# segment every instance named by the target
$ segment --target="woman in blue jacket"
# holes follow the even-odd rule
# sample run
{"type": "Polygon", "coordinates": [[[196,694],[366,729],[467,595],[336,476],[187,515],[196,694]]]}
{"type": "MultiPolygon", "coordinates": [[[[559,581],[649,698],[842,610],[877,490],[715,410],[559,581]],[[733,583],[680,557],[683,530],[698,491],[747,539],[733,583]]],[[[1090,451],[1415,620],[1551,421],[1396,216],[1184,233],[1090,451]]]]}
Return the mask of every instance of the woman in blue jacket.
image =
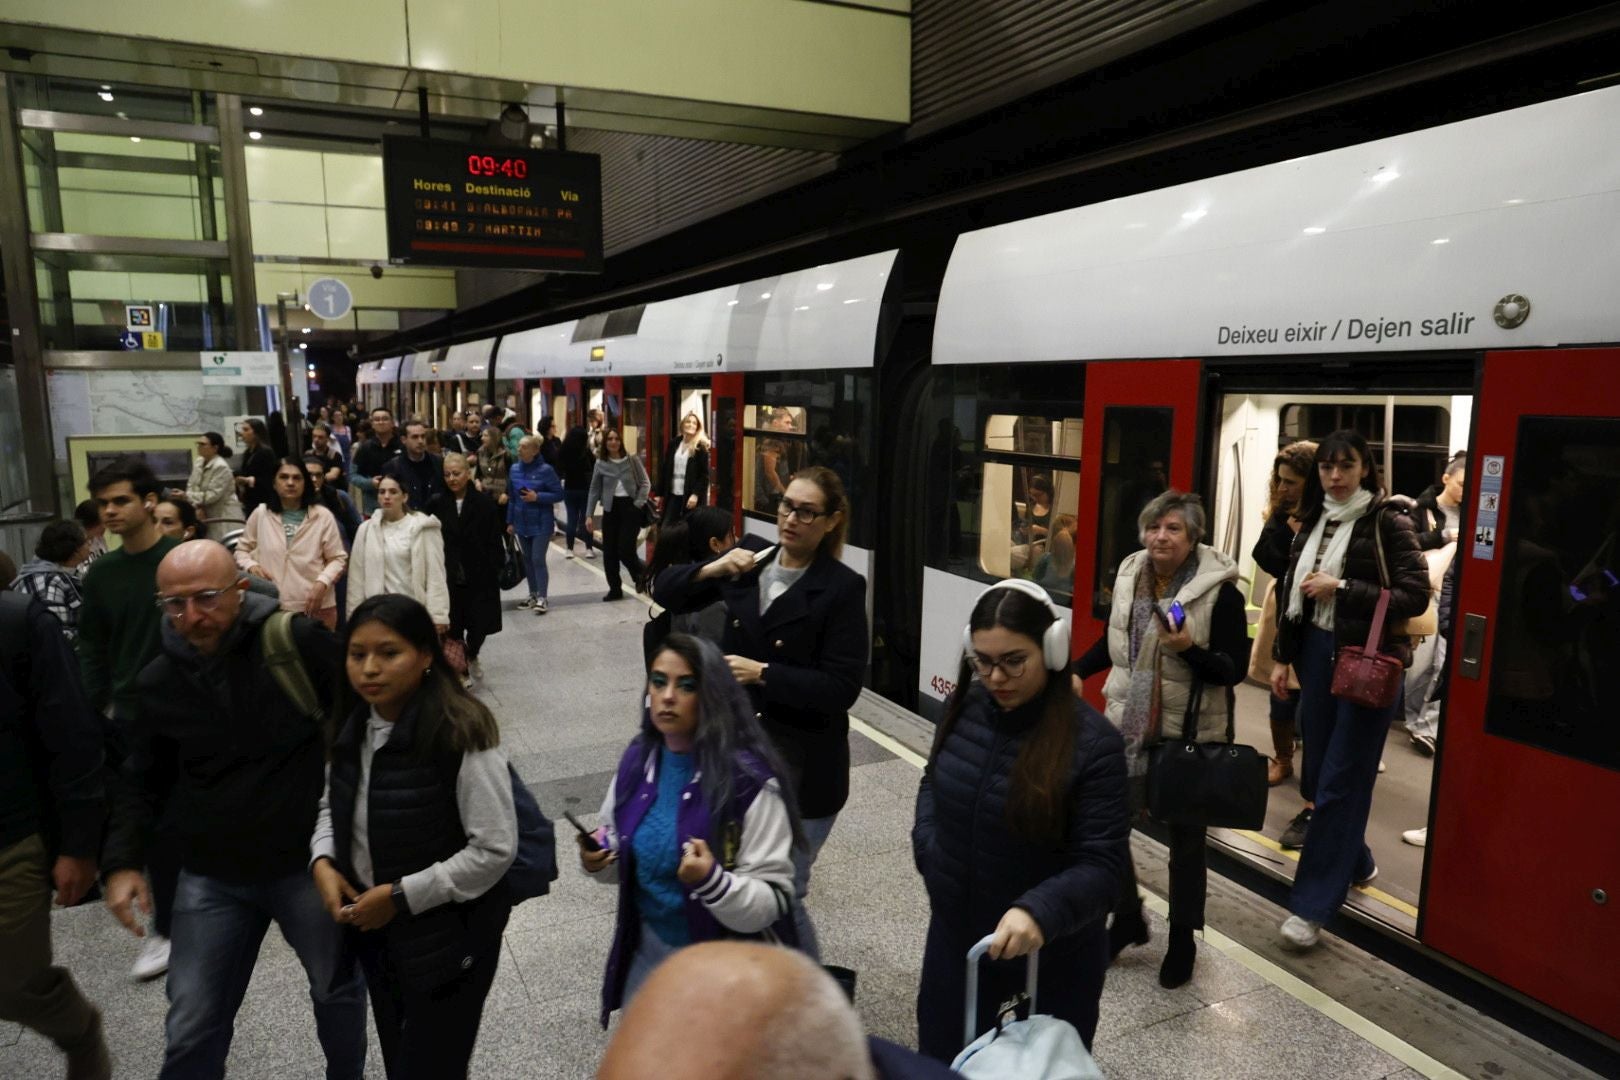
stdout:
{"type": "Polygon", "coordinates": [[[555,526],[554,505],[564,498],[563,488],[555,470],[540,458],[541,440],[533,436],[523,436],[518,443],[518,460],[510,468],[507,490],[507,531],[517,537],[523,554],[530,595],[519,607],[543,615],[548,611],[547,598],[549,575],[546,559],[555,526]]]}
{"type": "MultiPolygon", "coordinates": [[[[957,689],[946,706],[918,794],[912,849],[930,899],[930,918],[918,999],[919,1048],[925,1055],[949,1062],[964,1045],[962,1027],[966,953],[977,940],[994,933],[989,958],[1004,961],[1041,949],[1038,990],[1040,1012],[1072,1023],[1089,1048],[1098,1022],[1100,997],[1109,956],[1105,922],[1122,886],[1129,830],[1123,741],[1113,726],[1091,706],[1075,699],[1061,674],[1069,659],[1069,630],[1049,596],[1032,582],[1011,579],[989,587],[976,602],[967,627],[957,689]]],[[[994,1025],[996,1004],[1016,994],[1024,985],[1023,964],[990,963],[981,975],[977,1032],[994,1025]]]]}
{"type": "Polygon", "coordinates": [[[601,1023],[605,1029],[611,1012],[627,1002],[661,960],[684,945],[721,938],[754,937],[794,944],[797,940],[792,917],[793,848],[803,842],[793,796],[781,784],[782,767],[749,702],[715,644],[676,633],[665,640],[652,660],[641,730],[625,752],[603,801],[595,851],[581,841],[581,862],[587,872],[620,888],[616,931],[604,978],[601,1023]]]}

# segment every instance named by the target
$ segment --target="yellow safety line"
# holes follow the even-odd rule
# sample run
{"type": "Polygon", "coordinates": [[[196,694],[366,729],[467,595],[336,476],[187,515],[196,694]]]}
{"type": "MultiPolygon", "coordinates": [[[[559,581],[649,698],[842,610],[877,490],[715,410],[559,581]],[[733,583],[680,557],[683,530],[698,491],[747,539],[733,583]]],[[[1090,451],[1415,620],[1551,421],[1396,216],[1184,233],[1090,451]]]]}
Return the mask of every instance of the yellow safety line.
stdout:
{"type": "MultiPolygon", "coordinates": [[[[1417,907],[1374,886],[1361,886],[1351,885],[1353,889],[1416,920],[1419,912],[1417,907]]],[[[1260,833],[1249,830],[1229,830],[1298,863],[1300,857],[1297,851],[1285,850],[1279,842],[1260,833]]]]}
{"type": "MultiPolygon", "coordinates": [[[[1430,1056],[1277,965],[1220,932],[1206,926],[1203,932],[1205,942],[1324,1016],[1432,1080],[1466,1080],[1465,1075],[1430,1056]]],[[[849,719],[851,728],[919,769],[925,767],[926,759],[886,734],[853,716],[849,719]]],[[[1277,842],[1260,834],[1245,830],[1233,830],[1261,845],[1297,860],[1298,854],[1283,850],[1277,842]]],[[[1162,917],[1168,919],[1168,902],[1144,886],[1145,904],[1162,917]]],[[[1375,889],[1361,887],[1360,891],[1367,893],[1396,908],[1416,915],[1416,909],[1375,889]]]]}

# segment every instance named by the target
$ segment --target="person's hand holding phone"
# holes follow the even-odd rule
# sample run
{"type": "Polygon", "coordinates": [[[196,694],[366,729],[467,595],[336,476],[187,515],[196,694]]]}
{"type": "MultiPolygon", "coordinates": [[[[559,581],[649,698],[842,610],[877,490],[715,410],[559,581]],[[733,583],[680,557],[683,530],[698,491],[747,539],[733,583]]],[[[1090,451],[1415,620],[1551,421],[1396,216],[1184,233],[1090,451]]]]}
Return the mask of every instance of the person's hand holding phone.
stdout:
{"type": "Polygon", "coordinates": [[[1165,648],[1179,655],[1194,644],[1183,619],[1178,620],[1173,617],[1181,612],[1178,604],[1173,606],[1169,615],[1155,605],[1154,611],[1158,625],[1157,629],[1161,648],[1165,648]]]}
{"type": "Polygon", "coordinates": [[[359,893],[329,858],[319,858],[312,869],[312,876],[324,907],[335,922],[345,922],[341,915],[344,908],[359,898],[359,893]]]}
{"type": "Polygon", "coordinates": [[[525,487],[520,489],[520,497],[526,502],[532,503],[537,501],[538,497],[537,493],[532,489],[525,487]]]}

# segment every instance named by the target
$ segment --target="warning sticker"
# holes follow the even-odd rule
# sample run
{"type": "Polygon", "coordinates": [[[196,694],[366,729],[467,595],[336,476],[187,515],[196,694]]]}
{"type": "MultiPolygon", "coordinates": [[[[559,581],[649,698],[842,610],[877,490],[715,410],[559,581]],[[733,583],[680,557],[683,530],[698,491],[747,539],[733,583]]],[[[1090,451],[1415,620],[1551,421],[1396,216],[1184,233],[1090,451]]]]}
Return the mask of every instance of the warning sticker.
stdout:
{"type": "Polygon", "coordinates": [[[1505,469],[1505,455],[1488,455],[1483,458],[1480,480],[1480,491],[1475,523],[1472,557],[1476,559],[1494,560],[1502,488],[1505,469]]]}

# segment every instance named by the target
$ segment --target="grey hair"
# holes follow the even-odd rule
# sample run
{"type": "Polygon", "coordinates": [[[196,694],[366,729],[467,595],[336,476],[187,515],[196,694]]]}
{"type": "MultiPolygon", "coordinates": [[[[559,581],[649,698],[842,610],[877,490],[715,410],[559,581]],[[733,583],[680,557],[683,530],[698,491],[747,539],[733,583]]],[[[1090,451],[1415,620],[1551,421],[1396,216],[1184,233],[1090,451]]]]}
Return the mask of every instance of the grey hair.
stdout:
{"type": "Polygon", "coordinates": [[[1138,518],[1139,538],[1145,546],[1147,529],[1169,513],[1179,513],[1185,522],[1190,542],[1197,545],[1206,535],[1206,515],[1200,495],[1168,489],[1157,496],[1143,508],[1138,518]]]}
{"type": "MultiPolygon", "coordinates": [[[[795,848],[804,844],[800,817],[785,767],[761,724],[750,697],[734,677],[720,649],[712,642],[692,635],[679,633],[671,634],[654,649],[652,658],[671,651],[687,662],[698,679],[699,715],[692,746],[706,804],[717,823],[729,809],[734,791],[734,774],[741,768],[762,784],[774,776],[788,813],[795,848]],[[740,756],[746,752],[764,765],[765,776],[740,756]]],[[[643,709],[641,737],[649,748],[662,744],[662,735],[651,722],[650,711],[643,709]]]]}
{"type": "Polygon", "coordinates": [[[755,1046],[759,1057],[752,1074],[780,1080],[823,1080],[834,1077],[851,1080],[876,1080],[875,1072],[860,1018],[835,980],[802,952],[788,951],[795,969],[790,1008],[779,1009],[766,1022],[755,1046]]]}

